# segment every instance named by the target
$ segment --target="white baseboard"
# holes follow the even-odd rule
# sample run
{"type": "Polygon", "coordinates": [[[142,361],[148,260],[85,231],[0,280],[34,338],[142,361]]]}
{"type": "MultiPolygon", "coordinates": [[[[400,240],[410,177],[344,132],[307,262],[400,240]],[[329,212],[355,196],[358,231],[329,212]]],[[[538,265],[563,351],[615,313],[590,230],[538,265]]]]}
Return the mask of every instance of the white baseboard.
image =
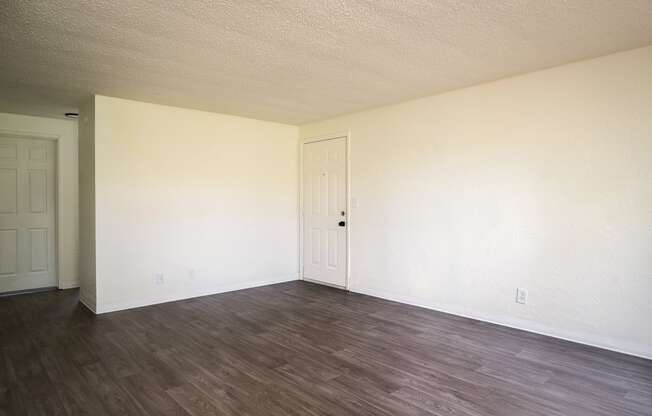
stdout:
{"type": "Polygon", "coordinates": [[[86,299],[85,297],[80,294],[80,298],[79,299],[82,304],[88,309],[95,314],[97,314],[95,306],[95,301],[91,301],[90,299],[86,299]]]}
{"type": "Polygon", "coordinates": [[[372,289],[360,288],[352,288],[351,292],[363,294],[383,299],[411,305],[463,317],[486,322],[537,334],[612,351],[646,359],[652,359],[652,346],[634,345],[597,337],[586,334],[581,334],[563,330],[534,322],[515,318],[493,316],[475,311],[470,313],[466,311],[462,311],[449,305],[424,304],[423,301],[372,289]]]}
{"type": "Polygon", "coordinates": [[[78,281],[72,281],[70,282],[59,282],[58,288],[62,290],[75,288],[79,288],[80,286],[80,282],[78,281]]]}
{"type": "Polygon", "coordinates": [[[223,285],[207,289],[203,289],[182,294],[174,293],[163,296],[155,296],[119,302],[110,302],[97,305],[97,314],[100,314],[158,304],[204,296],[251,288],[268,285],[281,283],[298,280],[297,276],[288,277],[240,282],[223,285]]]}

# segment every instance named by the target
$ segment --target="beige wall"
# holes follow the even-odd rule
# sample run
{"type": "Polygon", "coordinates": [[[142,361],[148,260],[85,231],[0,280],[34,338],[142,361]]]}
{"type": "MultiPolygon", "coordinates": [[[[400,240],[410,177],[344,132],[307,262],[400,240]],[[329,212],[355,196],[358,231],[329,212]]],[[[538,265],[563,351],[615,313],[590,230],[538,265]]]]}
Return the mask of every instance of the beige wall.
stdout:
{"type": "Polygon", "coordinates": [[[243,118],[105,97],[96,95],[94,128],[95,156],[95,207],[97,310],[102,312],[264,284],[297,279],[298,127],[243,118]],[[163,273],[164,284],[156,284],[156,276],[163,273]]]}
{"type": "Polygon", "coordinates": [[[652,128],[652,46],[369,111],[302,126],[301,137],[306,138],[350,130],[352,199],[358,204],[351,217],[351,282],[353,290],[558,336],[652,358],[652,128]],[[528,305],[515,304],[515,291],[518,286],[529,289],[528,305]]]}
{"type": "Polygon", "coordinates": [[[73,120],[68,120],[0,113],[0,131],[4,131],[29,135],[55,137],[57,144],[57,168],[58,172],[57,185],[57,232],[58,276],[60,288],[69,288],[79,286],[77,263],[78,257],[78,180],[77,123],[73,120]]]}

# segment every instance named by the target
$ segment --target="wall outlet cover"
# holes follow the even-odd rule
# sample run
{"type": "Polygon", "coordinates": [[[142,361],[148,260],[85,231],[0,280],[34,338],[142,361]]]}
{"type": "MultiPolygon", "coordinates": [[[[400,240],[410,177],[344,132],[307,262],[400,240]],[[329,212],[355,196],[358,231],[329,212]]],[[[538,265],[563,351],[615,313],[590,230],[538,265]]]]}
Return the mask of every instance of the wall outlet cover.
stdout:
{"type": "Polygon", "coordinates": [[[528,293],[527,289],[521,288],[517,288],[516,293],[516,303],[522,304],[526,304],[527,303],[528,293]]]}

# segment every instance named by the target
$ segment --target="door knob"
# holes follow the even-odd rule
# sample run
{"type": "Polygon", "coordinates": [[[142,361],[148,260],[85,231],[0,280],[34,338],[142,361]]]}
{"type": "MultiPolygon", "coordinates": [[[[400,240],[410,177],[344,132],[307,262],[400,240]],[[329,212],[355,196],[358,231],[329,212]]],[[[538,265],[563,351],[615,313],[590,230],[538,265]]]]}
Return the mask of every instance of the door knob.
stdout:
{"type": "Polygon", "coordinates": [[[345,221],[340,221],[338,224],[339,226],[344,227],[346,225],[345,221]]]}

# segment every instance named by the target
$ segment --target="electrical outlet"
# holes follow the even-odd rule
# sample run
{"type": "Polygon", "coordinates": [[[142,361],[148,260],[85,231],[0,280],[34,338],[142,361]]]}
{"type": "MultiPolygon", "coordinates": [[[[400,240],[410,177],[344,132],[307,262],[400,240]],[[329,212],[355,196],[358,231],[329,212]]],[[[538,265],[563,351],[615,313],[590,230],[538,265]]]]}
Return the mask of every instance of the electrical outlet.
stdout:
{"type": "Polygon", "coordinates": [[[157,273],[155,276],[155,282],[157,285],[161,285],[164,284],[164,274],[162,273],[157,273]]]}
{"type": "Polygon", "coordinates": [[[521,288],[517,288],[516,293],[516,303],[522,304],[526,304],[527,303],[528,293],[527,289],[521,288]]]}

